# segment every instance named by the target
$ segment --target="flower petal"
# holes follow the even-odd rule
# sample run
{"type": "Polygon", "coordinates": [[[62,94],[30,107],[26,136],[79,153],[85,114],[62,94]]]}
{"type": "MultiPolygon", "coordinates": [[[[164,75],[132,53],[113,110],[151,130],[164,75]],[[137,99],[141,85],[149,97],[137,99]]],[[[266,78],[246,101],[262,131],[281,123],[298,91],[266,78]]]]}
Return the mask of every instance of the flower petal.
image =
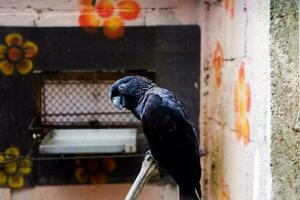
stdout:
{"type": "Polygon", "coordinates": [[[4,155],[0,155],[0,164],[2,164],[5,160],[5,159],[4,155]]]}
{"type": "Polygon", "coordinates": [[[245,80],[245,76],[244,63],[241,63],[241,65],[239,71],[239,84],[241,88],[244,84],[245,80]]]}
{"type": "Polygon", "coordinates": [[[7,47],[4,45],[0,45],[0,59],[4,59],[6,56],[7,47]]]}
{"type": "Polygon", "coordinates": [[[17,45],[17,46],[21,46],[23,43],[23,39],[21,35],[17,33],[14,33],[10,34],[5,37],[5,41],[8,46],[17,45]]]}
{"type": "Polygon", "coordinates": [[[16,172],[18,168],[18,166],[16,162],[10,162],[4,165],[5,171],[7,174],[12,174],[16,173],[16,172]]]}
{"type": "Polygon", "coordinates": [[[21,160],[19,163],[19,168],[18,172],[21,174],[26,175],[30,174],[32,170],[32,161],[28,159],[23,159],[25,160],[21,160]]]}
{"type": "Polygon", "coordinates": [[[128,20],[133,20],[137,18],[140,12],[140,7],[138,3],[132,0],[124,0],[120,2],[119,1],[118,6],[120,11],[119,14],[123,19],[128,20]]]}
{"type": "Polygon", "coordinates": [[[90,7],[83,9],[80,11],[79,22],[80,27],[83,27],[86,32],[91,33],[95,33],[98,29],[102,22],[101,18],[97,16],[97,15],[94,8],[88,8],[90,7]]]}
{"type": "Polygon", "coordinates": [[[33,66],[32,61],[28,59],[25,59],[23,60],[19,63],[16,64],[17,69],[19,73],[24,75],[25,74],[29,73],[32,70],[33,66]]]}
{"type": "Polygon", "coordinates": [[[242,128],[242,133],[244,144],[245,145],[249,144],[250,140],[250,132],[249,121],[247,117],[245,117],[243,121],[242,128]]]}
{"type": "Polygon", "coordinates": [[[114,159],[112,158],[104,158],[103,161],[103,168],[105,169],[102,169],[106,172],[111,172],[115,170],[117,166],[117,165],[114,159]]]}
{"type": "Polygon", "coordinates": [[[18,157],[20,154],[19,149],[16,147],[12,146],[10,147],[5,150],[5,156],[7,160],[10,159],[12,159],[18,157]]]}
{"type": "Polygon", "coordinates": [[[104,27],[104,34],[105,34],[107,38],[112,39],[117,39],[124,35],[125,29],[124,22],[121,18],[117,16],[114,16],[105,20],[103,25],[104,27]]]}
{"type": "Polygon", "coordinates": [[[4,171],[1,170],[0,173],[0,186],[4,185],[7,181],[7,176],[4,171]]]}
{"type": "Polygon", "coordinates": [[[96,8],[97,12],[100,17],[107,18],[111,17],[114,11],[114,7],[113,3],[109,0],[101,0],[97,3],[96,8]]]}
{"type": "Polygon", "coordinates": [[[0,69],[2,72],[4,74],[8,76],[8,75],[12,75],[14,71],[14,64],[9,62],[8,60],[2,60],[4,61],[0,61],[0,69]]]}
{"type": "Polygon", "coordinates": [[[8,183],[9,187],[15,189],[22,188],[24,185],[24,176],[22,175],[15,174],[17,175],[9,176],[8,179],[8,183]]]}
{"type": "Polygon", "coordinates": [[[235,125],[236,129],[236,136],[238,140],[240,140],[242,135],[242,122],[241,117],[239,114],[236,119],[235,125]]]}
{"type": "Polygon", "coordinates": [[[80,167],[76,169],[75,172],[75,176],[76,180],[80,183],[86,183],[89,177],[88,173],[87,172],[83,167],[80,167]]]}
{"type": "Polygon", "coordinates": [[[25,54],[25,58],[32,58],[37,54],[38,50],[38,46],[34,43],[30,41],[26,41],[24,45],[23,46],[25,54]]]}
{"type": "Polygon", "coordinates": [[[247,112],[249,112],[251,107],[251,97],[250,86],[248,82],[245,87],[247,87],[245,89],[245,93],[246,107],[247,112]]]}

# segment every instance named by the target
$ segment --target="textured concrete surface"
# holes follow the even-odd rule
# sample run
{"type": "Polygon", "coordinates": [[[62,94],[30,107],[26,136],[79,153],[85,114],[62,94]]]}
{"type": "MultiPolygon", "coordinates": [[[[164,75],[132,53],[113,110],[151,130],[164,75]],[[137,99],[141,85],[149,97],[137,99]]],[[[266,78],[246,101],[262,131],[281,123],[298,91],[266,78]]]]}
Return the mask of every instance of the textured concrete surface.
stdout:
{"type": "Polygon", "coordinates": [[[271,75],[272,87],[272,99],[271,103],[272,113],[272,174],[273,178],[272,199],[277,200],[300,200],[300,133],[293,130],[296,121],[296,117],[300,107],[299,102],[300,98],[299,71],[299,53],[298,2],[297,0],[291,0],[287,1],[281,0],[271,0],[271,45],[270,43],[272,71],[271,75]]]}
{"type": "Polygon", "coordinates": [[[271,192],[270,145],[271,141],[270,118],[271,113],[270,106],[271,91],[270,86],[269,34],[269,25],[270,21],[269,14],[270,7],[268,1],[250,0],[243,1],[202,1],[200,8],[200,24],[202,32],[201,76],[201,113],[200,122],[201,144],[208,152],[208,156],[201,160],[203,167],[202,188],[205,199],[213,200],[218,199],[244,200],[248,199],[257,200],[270,200],[271,192]],[[240,79],[239,71],[243,62],[244,64],[245,84],[248,84],[250,89],[251,105],[246,115],[249,123],[249,143],[238,137],[236,122],[238,115],[234,108],[234,90],[240,79]],[[219,54],[221,62],[217,68],[215,63],[217,48],[219,43],[223,52],[219,54]],[[233,6],[226,9],[225,2],[233,6]],[[217,84],[216,79],[220,76],[221,81],[217,84]],[[220,74],[215,71],[219,66],[220,74]]]}
{"type": "Polygon", "coordinates": [[[6,188],[7,189],[2,188],[4,189],[0,189],[0,194],[1,200],[11,200],[11,193],[10,189],[6,188]]]}
{"type": "MultiPolygon", "coordinates": [[[[300,107],[299,82],[300,76],[299,61],[298,1],[294,0],[245,0],[241,1],[227,0],[142,0],[138,2],[142,5],[141,17],[136,20],[128,22],[127,26],[135,26],[187,24],[199,24],[202,30],[201,55],[201,111],[200,122],[202,147],[208,149],[208,155],[201,160],[203,168],[202,188],[204,199],[259,200],[300,200],[300,133],[293,130],[300,107]],[[236,136],[235,120],[237,115],[234,111],[234,91],[235,85],[238,80],[239,69],[242,62],[245,63],[245,82],[250,84],[251,94],[251,108],[247,114],[250,132],[249,143],[245,145],[236,136]],[[222,78],[221,85],[217,87],[215,81],[216,75],[214,63],[214,54],[217,42],[221,44],[223,51],[223,65],[220,72],[222,78]]],[[[79,7],[78,0],[49,0],[45,1],[33,0],[1,0],[0,5],[0,25],[5,26],[78,26],[79,7]]],[[[70,186],[66,187],[45,187],[13,192],[11,197],[9,189],[0,189],[0,195],[4,194],[7,199],[38,199],[44,195],[59,194],[68,197],[74,192],[75,196],[81,199],[92,199],[91,192],[98,195],[98,189],[82,186],[70,186]]],[[[145,199],[150,195],[152,199],[174,199],[174,189],[155,186],[145,188],[145,199]]],[[[121,198],[130,185],[124,186],[104,186],[101,190],[109,191],[100,197],[114,199],[108,195],[115,194],[117,199],[121,198]]]]}

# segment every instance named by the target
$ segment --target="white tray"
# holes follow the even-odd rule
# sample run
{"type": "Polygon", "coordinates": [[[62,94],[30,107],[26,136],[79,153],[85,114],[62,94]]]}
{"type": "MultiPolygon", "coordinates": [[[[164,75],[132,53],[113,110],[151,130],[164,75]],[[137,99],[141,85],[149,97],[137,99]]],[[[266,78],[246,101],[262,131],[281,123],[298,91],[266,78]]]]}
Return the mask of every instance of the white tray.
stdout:
{"type": "Polygon", "coordinates": [[[128,129],[123,129],[118,129],[55,129],[51,130],[48,134],[42,141],[39,147],[40,153],[47,154],[58,154],[91,153],[135,153],[136,151],[137,129],[132,128],[128,129]]]}

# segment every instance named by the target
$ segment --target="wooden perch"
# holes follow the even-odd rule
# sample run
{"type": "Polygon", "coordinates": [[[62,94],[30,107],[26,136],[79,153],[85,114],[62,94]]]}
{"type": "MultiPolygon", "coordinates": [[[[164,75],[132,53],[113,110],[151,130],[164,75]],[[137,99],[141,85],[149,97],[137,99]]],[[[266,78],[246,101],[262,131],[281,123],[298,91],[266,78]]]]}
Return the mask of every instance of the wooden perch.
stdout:
{"type": "MultiPolygon", "coordinates": [[[[161,172],[161,169],[158,164],[156,160],[155,160],[150,152],[150,150],[145,156],[141,169],[138,175],[130,189],[125,199],[126,200],[137,200],[138,197],[141,191],[144,186],[149,180],[151,177],[166,173],[163,169],[161,172]]],[[[204,149],[205,150],[200,150],[200,157],[205,156],[207,155],[207,151],[204,149]]]]}
{"type": "Polygon", "coordinates": [[[138,175],[130,189],[125,199],[126,200],[137,200],[138,197],[141,191],[144,186],[149,180],[152,177],[160,174],[160,170],[158,165],[151,153],[147,153],[145,156],[141,169],[138,175]]]}

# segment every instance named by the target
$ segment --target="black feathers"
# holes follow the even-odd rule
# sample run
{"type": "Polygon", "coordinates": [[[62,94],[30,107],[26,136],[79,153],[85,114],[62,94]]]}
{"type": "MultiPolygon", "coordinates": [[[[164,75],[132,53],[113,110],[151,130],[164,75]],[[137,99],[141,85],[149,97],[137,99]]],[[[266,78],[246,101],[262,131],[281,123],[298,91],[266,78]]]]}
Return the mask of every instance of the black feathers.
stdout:
{"type": "Polygon", "coordinates": [[[144,132],[148,140],[151,152],[160,165],[166,169],[178,184],[180,189],[180,196],[181,200],[194,200],[198,199],[197,192],[200,196],[200,187],[199,183],[201,174],[199,150],[197,138],[193,125],[188,115],[179,101],[174,96],[171,92],[159,87],[147,79],[137,76],[130,76],[119,80],[115,83],[113,85],[110,93],[112,98],[118,97],[127,99],[123,102],[128,102],[123,106],[132,111],[142,122],[144,132]]]}

